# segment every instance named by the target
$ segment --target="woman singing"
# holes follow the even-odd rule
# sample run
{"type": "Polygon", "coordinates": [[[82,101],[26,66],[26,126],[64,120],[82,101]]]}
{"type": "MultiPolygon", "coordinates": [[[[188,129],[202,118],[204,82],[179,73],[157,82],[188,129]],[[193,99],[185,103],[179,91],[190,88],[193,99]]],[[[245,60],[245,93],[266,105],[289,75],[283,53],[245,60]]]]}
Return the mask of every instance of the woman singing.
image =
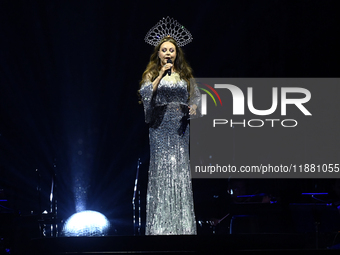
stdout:
{"type": "MultiPolygon", "coordinates": [[[[196,227],[189,160],[189,127],[188,123],[189,115],[195,116],[200,97],[197,87],[193,88],[194,84],[190,84],[190,79],[193,78],[192,70],[186,61],[178,42],[181,38],[176,40],[169,31],[165,31],[170,34],[161,38],[156,43],[152,43],[155,47],[147,67],[142,76],[140,91],[144,108],[146,122],[149,124],[150,156],[150,163],[148,175],[148,180],[146,214],[146,235],[173,235],[196,234],[196,227]]],[[[175,21],[168,18],[161,21],[170,23],[175,21]]],[[[181,46],[187,43],[181,42],[181,46]]]]}

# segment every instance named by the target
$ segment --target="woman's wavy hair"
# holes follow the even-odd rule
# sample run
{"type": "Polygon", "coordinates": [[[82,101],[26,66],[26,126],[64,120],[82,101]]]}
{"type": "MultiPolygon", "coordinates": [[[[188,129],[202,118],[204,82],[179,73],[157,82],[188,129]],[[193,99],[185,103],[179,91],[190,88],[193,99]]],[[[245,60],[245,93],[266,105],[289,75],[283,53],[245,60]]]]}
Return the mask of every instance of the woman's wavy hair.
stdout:
{"type": "Polygon", "coordinates": [[[176,49],[176,58],[174,63],[174,67],[175,69],[179,74],[181,79],[185,80],[187,82],[188,86],[188,91],[190,91],[190,79],[193,78],[192,72],[192,68],[189,65],[185,58],[183,50],[177,45],[177,43],[172,37],[168,36],[169,37],[164,37],[156,47],[155,47],[153,52],[150,58],[150,60],[142,76],[142,79],[140,83],[140,86],[147,80],[151,77],[151,81],[153,81],[159,74],[159,72],[162,66],[160,60],[158,56],[158,53],[160,49],[160,46],[165,42],[170,42],[174,44],[176,49]]]}

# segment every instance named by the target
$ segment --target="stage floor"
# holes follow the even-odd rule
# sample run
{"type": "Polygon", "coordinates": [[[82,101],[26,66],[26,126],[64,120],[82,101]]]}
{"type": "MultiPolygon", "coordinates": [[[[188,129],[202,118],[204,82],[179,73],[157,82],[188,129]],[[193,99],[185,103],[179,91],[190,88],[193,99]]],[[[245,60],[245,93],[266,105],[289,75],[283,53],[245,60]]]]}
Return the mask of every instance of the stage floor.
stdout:
{"type": "Polygon", "coordinates": [[[313,252],[313,254],[338,254],[340,250],[329,249],[325,248],[317,249],[310,236],[299,234],[232,234],[234,235],[216,236],[114,236],[92,237],[68,237],[46,238],[33,239],[30,243],[27,249],[34,254],[134,254],[275,254],[279,252],[282,254],[305,254],[313,252]]]}

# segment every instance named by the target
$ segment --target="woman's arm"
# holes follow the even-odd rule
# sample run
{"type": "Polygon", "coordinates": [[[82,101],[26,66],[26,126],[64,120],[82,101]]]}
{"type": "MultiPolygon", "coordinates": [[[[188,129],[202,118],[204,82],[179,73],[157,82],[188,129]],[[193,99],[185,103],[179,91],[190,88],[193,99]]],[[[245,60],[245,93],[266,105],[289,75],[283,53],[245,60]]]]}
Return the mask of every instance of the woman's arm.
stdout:
{"type": "Polygon", "coordinates": [[[201,105],[201,95],[198,88],[196,83],[194,79],[191,79],[190,98],[190,103],[189,101],[190,108],[189,106],[190,112],[189,110],[190,115],[197,115],[194,117],[201,117],[200,108],[199,108],[201,105]]]}

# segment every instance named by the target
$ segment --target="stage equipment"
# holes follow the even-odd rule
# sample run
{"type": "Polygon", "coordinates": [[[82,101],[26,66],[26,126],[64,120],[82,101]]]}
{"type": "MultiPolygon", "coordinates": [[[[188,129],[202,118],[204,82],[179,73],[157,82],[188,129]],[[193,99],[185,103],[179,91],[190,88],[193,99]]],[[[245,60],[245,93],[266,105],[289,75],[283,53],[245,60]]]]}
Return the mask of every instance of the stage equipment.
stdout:
{"type": "Polygon", "coordinates": [[[320,202],[308,203],[291,203],[290,207],[294,221],[296,230],[299,233],[314,233],[315,237],[315,248],[319,249],[320,241],[319,241],[321,233],[339,233],[340,227],[340,218],[338,209],[335,204],[329,203],[328,204],[327,197],[324,199],[317,198],[316,196],[324,196],[329,194],[327,193],[303,193],[300,195],[307,196],[311,196],[312,199],[319,201],[320,202]]]}
{"type": "Polygon", "coordinates": [[[41,198],[41,174],[38,168],[35,170],[38,180],[37,186],[39,206],[39,214],[40,216],[38,220],[40,233],[42,237],[57,237],[59,234],[59,226],[62,222],[62,220],[58,218],[57,195],[57,168],[56,159],[54,159],[53,164],[53,169],[51,181],[51,189],[49,198],[50,202],[50,206],[49,210],[42,211],[41,198]]]}
{"type": "Polygon", "coordinates": [[[140,190],[140,186],[138,182],[139,176],[139,167],[141,164],[140,157],[137,162],[137,169],[135,182],[133,196],[132,200],[133,212],[133,219],[134,235],[141,235],[141,209],[140,190]],[[138,217],[137,215],[136,212],[136,205],[135,203],[136,199],[136,195],[138,192],[138,199],[137,197],[138,203],[138,217]],[[139,218],[138,219],[138,223],[136,223],[136,216],[139,218]]]}
{"type": "Polygon", "coordinates": [[[88,211],[83,211],[72,215],[65,223],[62,234],[69,237],[72,236],[103,236],[107,235],[110,227],[110,223],[106,217],[102,214],[98,212],[94,211],[86,210],[88,211]]]}
{"type": "Polygon", "coordinates": [[[173,18],[167,17],[168,18],[164,18],[158,22],[155,26],[151,28],[145,37],[145,42],[154,46],[157,46],[162,39],[167,36],[174,38],[177,43],[179,47],[181,47],[191,42],[193,38],[190,32],[183,26],[175,20],[173,18]]]}

